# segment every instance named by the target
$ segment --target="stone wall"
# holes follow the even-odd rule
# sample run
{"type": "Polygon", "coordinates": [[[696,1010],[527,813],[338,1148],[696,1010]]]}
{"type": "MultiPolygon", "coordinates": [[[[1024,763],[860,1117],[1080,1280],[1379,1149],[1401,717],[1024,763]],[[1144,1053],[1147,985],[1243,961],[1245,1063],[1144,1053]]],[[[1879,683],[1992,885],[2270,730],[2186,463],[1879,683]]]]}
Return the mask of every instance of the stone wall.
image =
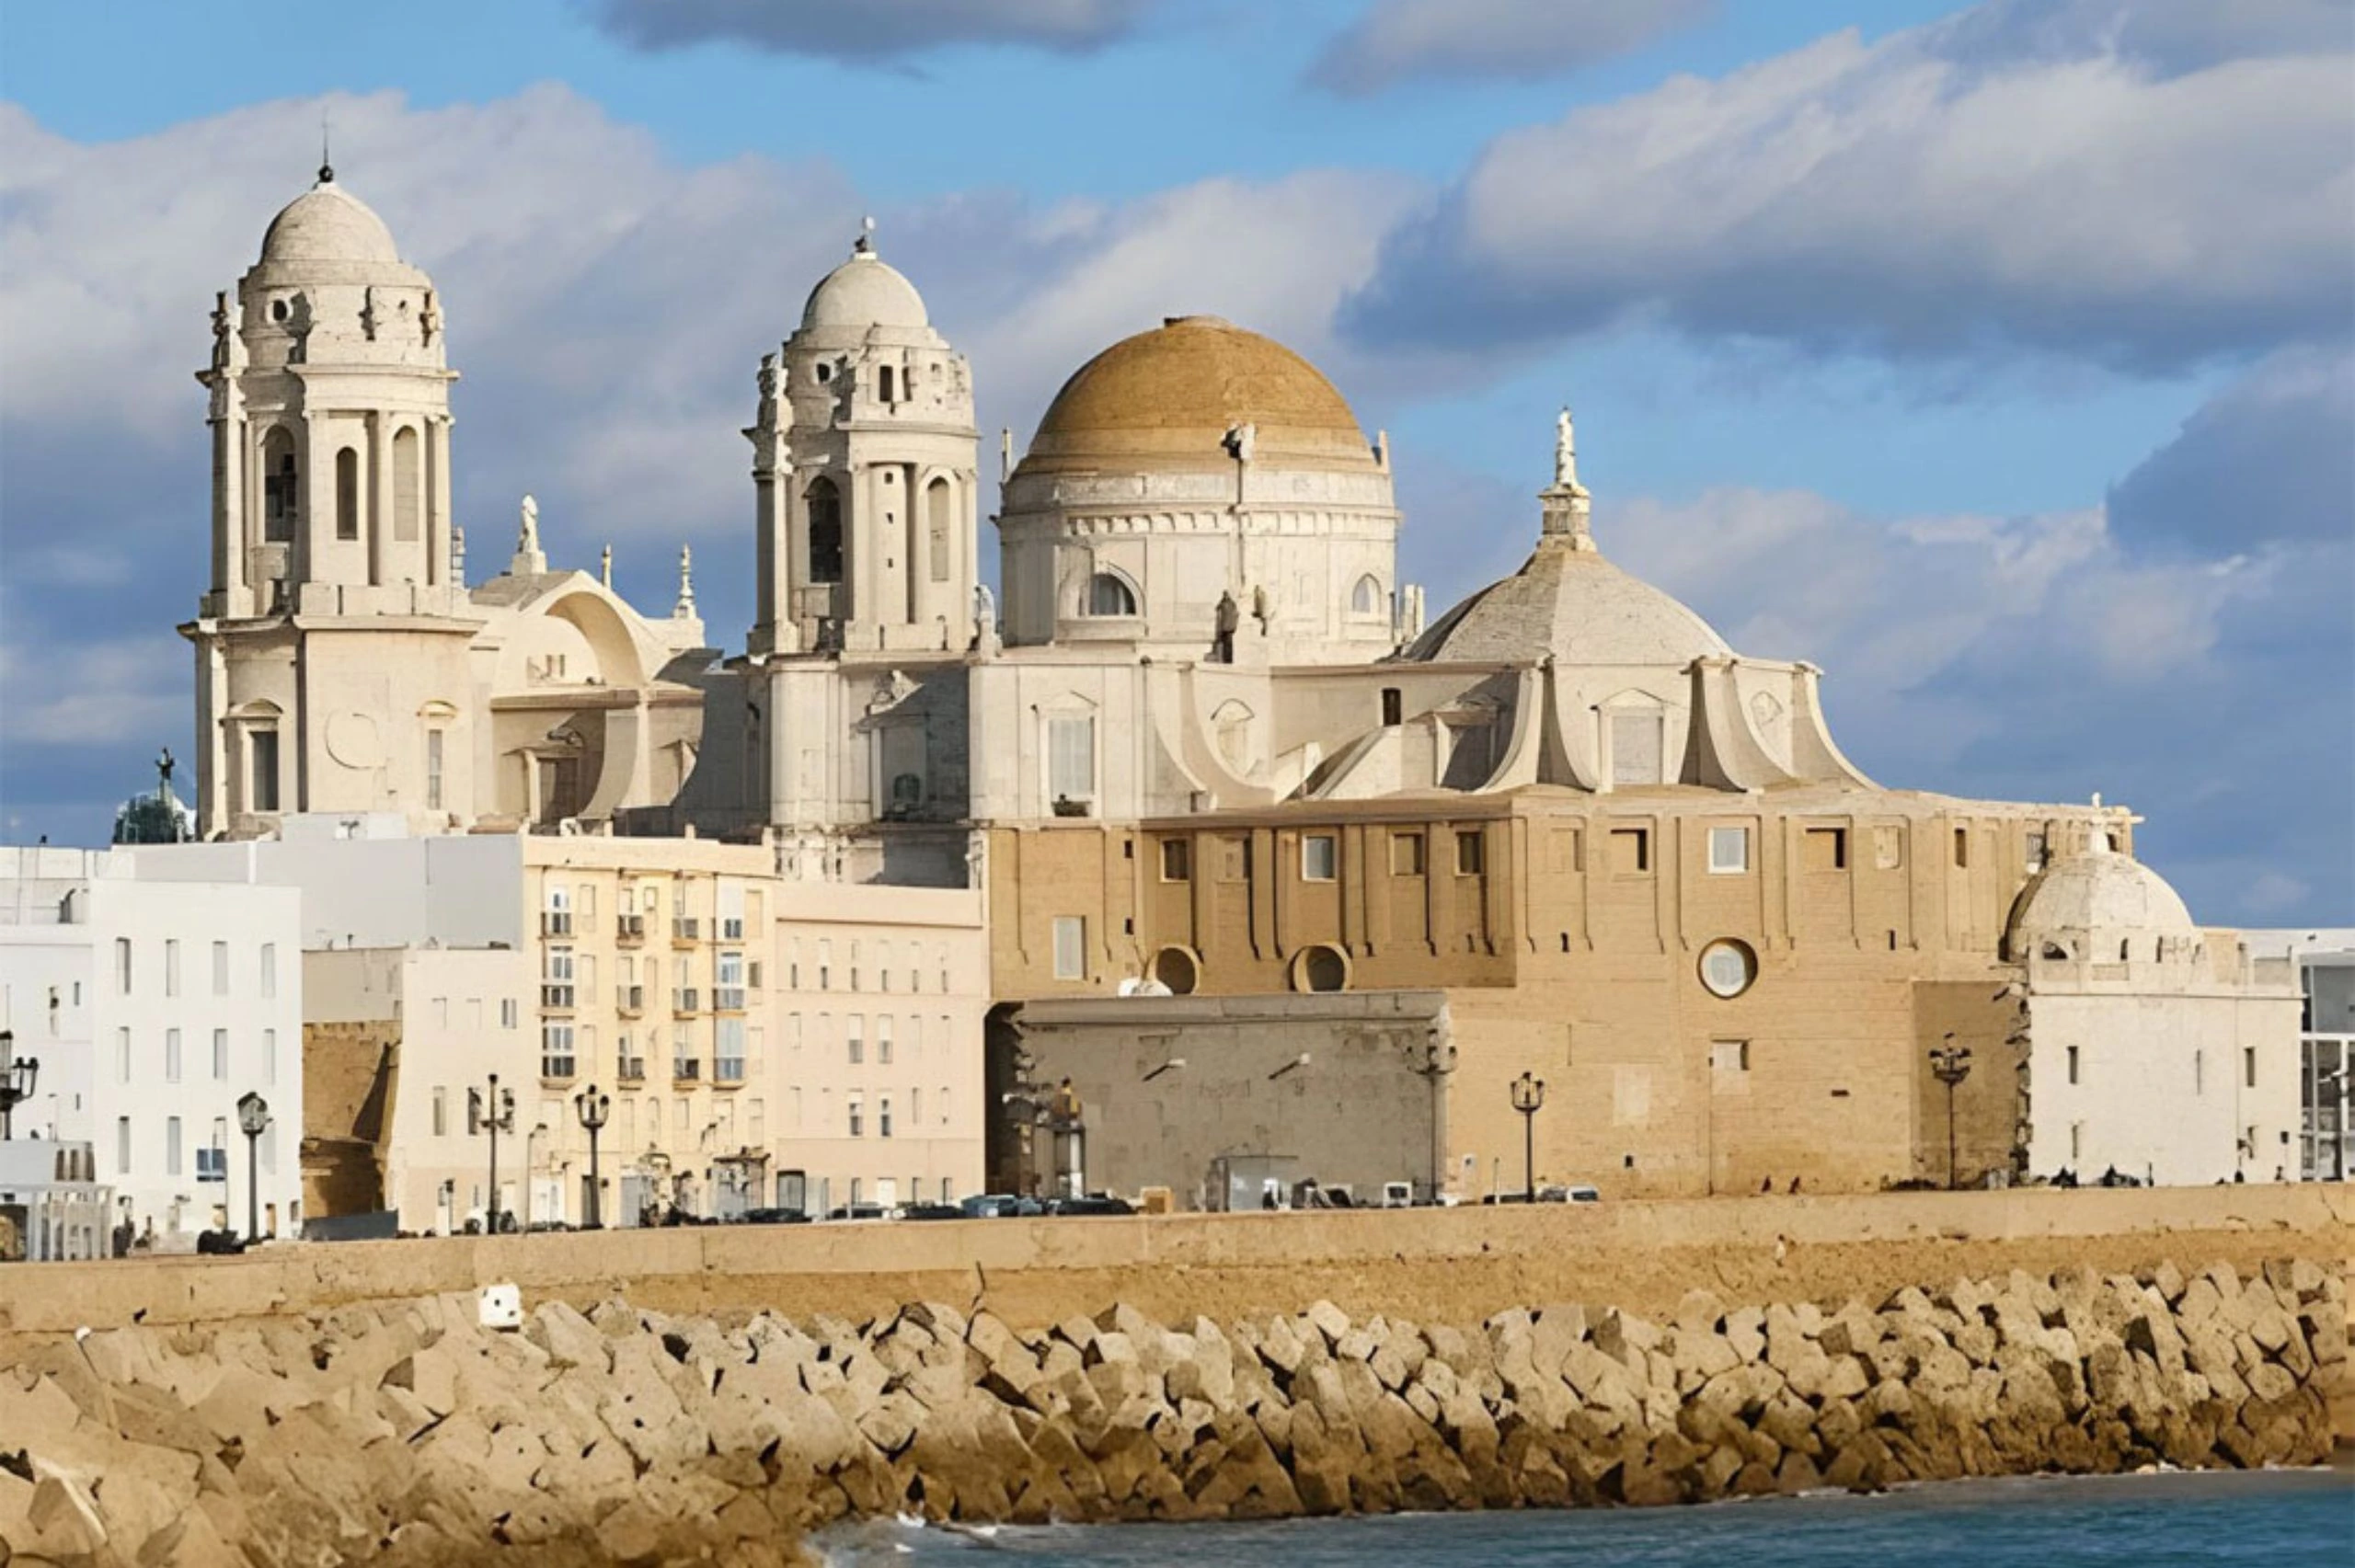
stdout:
{"type": "Polygon", "coordinates": [[[1658,1321],[1610,1307],[1560,1304],[1451,1325],[1350,1314],[1328,1301],[1267,1317],[1160,1322],[1125,1303],[1024,1333],[988,1311],[914,1304],[857,1326],[833,1317],[670,1318],[612,1299],[589,1313],[543,1302],[519,1334],[481,1330],[471,1294],[429,1298],[247,1328],[110,1330],[40,1346],[0,1376],[0,1541],[45,1562],[268,1565],[333,1561],[457,1565],[520,1546],[546,1563],[787,1562],[799,1532],[845,1516],[915,1513],[938,1521],[1189,1520],[1396,1510],[1669,1503],[1980,1475],[2316,1463],[2331,1446],[2323,1387],[2346,1363],[2346,1298],[2338,1274],[2297,1259],[2245,1276],[2229,1265],[1962,1279],[1840,1304],[1729,1302],[1696,1290],[1658,1321]]]}

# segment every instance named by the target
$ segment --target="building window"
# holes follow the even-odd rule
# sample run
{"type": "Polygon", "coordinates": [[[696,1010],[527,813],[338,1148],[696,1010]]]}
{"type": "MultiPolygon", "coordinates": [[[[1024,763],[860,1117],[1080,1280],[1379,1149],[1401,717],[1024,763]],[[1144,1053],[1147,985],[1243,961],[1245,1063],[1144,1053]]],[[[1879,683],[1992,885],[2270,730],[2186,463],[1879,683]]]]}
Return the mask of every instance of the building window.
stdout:
{"type": "Polygon", "coordinates": [[[128,938],[116,938],[114,944],[115,967],[118,994],[127,996],[131,994],[132,988],[132,944],[128,938]]]}
{"type": "Polygon", "coordinates": [[[166,1172],[167,1175],[177,1176],[182,1173],[183,1151],[182,1121],[178,1116],[167,1118],[166,1130],[166,1172]]]}
{"type": "Polygon", "coordinates": [[[229,995],[230,977],[229,944],[225,942],[215,941],[211,944],[213,993],[217,997],[229,995]]]}
{"type": "Polygon", "coordinates": [[[182,1073],[181,1031],[176,1027],[166,1030],[165,1051],[166,1082],[175,1083],[180,1082],[182,1073]]]}
{"type": "Polygon", "coordinates": [[[1048,725],[1049,758],[1049,793],[1051,802],[1092,800],[1096,794],[1095,743],[1095,719],[1088,717],[1052,717],[1048,725]]]}
{"type": "Polygon", "coordinates": [[[500,1024],[503,1029],[512,1030],[518,1026],[518,1003],[515,998],[501,998],[500,1002],[500,1024]]]}
{"type": "Polygon", "coordinates": [[[893,1018],[890,1015],[879,1015],[876,1020],[876,1035],[877,1060],[879,1065],[890,1065],[893,1059],[893,1018]]]}
{"type": "Polygon", "coordinates": [[[746,1023],[741,1016],[718,1019],[715,1024],[715,1078],[721,1082],[741,1082],[745,1075],[745,1050],[746,1023]]]}
{"type": "Polygon", "coordinates": [[[132,1070],[132,1036],[129,1027],[119,1027],[116,1033],[117,1076],[120,1082],[127,1083],[131,1082],[132,1070]]]}
{"type": "Polygon", "coordinates": [[[1052,924],[1053,972],[1056,979],[1077,980],[1086,979],[1086,921],[1083,916],[1055,917],[1052,924]]]}
{"type": "Polygon", "coordinates": [[[550,946],[545,953],[541,1004],[543,1008],[569,1009],[575,1005],[575,968],[573,949],[568,946],[550,946]]]}
{"type": "Polygon", "coordinates": [[[229,1075],[229,1036],[226,1029],[217,1028],[213,1031],[212,1043],[212,1074],[215,1081],[225,1082],[229,1075]]]}
{"type": "Polygon", "coordinates": [[[936,476],[927,484],[925,490],[925,512],[931,579],[937,584],[949,581],[953,549],[952,491],[948,478],[936,476]]]}
{"type": "Polygon", "coordinates": [[[1395,832],[1389,838],[1391,873],[1396,876],[1421,876],[1425,870],[1425,836],[1419,832],[1395,832]]]}
{"type": "Polygon", "coordinates": [[[1953,864],[1958,868],[1967,868],[1969,864],[1969,831],[1967,828],[1959,827],[1953,830],[1953,864]]]}
{"type": "Polygon", "coordinates": [[[275,1085],[277,1079],[277,1031],[273,1028],[265,1028],[262,1032],[263,1052],[263,1075],[265,1086],[275,1085]]]}
{"type": "Polygon", "coordinates": [[[1354,585],[1351,593],[1350,607],[1352,613],[1359,615],[1373,615],[1380,612],[1384,597],[1379,579],[1369,574],[1361,577],[1354,585]]]}
{"type": "Polygon", "coordinates": [[[745,1005],[745,966],[741,952],[723,952],[717,959],[714,1007],[720,1012],[741,1012],[745,1005]]]}
{"type": "Polygon", "coordinates": [[[833,949],[832,940],[821,940],[818,944],[818,988],[822,990],[830,989],[833,949]]]}
{"type": "Polygon", "coordinates": [[[2194,1078],[2194,1091],[2196,1096],[2204,1093],[2204,1050],[2195,1050],[2193,1058],[2194,1078]]]}
{"type": "Polygon", "coordinates": [[[280,781],[279,734],[274,728],[258,727],[249,732],[249,739],[251,809],[257,812],[276,812],[280,807],[280,781]]]}
{"type": "Polygon", "coordinates": [[[1810,828],[1806,830],[1802,846],[1803,868],[1809,871],[1844,871],[1847,864],[1847,833],[1844,828],[1810,828]]]}
{"type": "Polygon", "coordinates": [[[116,1123],[116,1168],[119,1174],[127,1174],[131,1172],[132,1139],[131,1117],[119,1116],[116,1123]]]}
{"type": "Polygon", "coordinates": [[[1305,881],[1331,881],[1336,878],[1338,859],[1336,837],[1328,834],[1313,834],[1304,836],[1302,841],[1302,876],[1305,881]]]}
{"type": "Polygon", "coordinates": [[[2073,1045],[2066,1047],[2066,1082],[2073,1086],[2080,1083],[2080,1047],[2073,1045]]]}
{"type": "Polygon", "coordinates": [[[2026,834],[2026,846],[2025,850],[2026,868],[2031,874],[2043,868],[2047,858],[2048,843],[2046,833],[2040,830],[2031,830],[2026,834]]]}
{"type": "Polygon", "coordinates": [[[542,1076],[548,1079],[569,1079],[575,1075],[574,1026],[569,1022],[550,1020],[543,1022],[542,1076]]]}
{"type": "Polygon", "coordinates": [[[178,997],[180,989],[180,944],[177,939],[167,939],[165,945],[164,979],[164,994],[168,998],[178,997]]]}
{"type": "MultiPolygon", "coordinates": [[[[862,1102],[857,1096],[851,1096],[847,1102],[848,1136],[855,1139],[864,1136],[864,1120],[862,1102]]],[[[857,1185],[855,1178],[854,1188],[857,1185]]]]}
{"type": "Polygon", "coordinates": [[[1403,689],[1393,687],[1381,688],[1380,696],[1381,723],[1385,727],[1395,727],[1403,723],[1403,689]]]}
{"type": "Polygon", "coordinates": [[[804,493],[808,522],[808,581],[812,585],[837,584],[844,578],[844,539],[840,497],[832,480],[822,475],[812,479],[804,493]]]}
{"type": "Polygon", "coordinates": [[[1712,1068],[1720,1080],[1747,1076],[1751,1066],[1749,1040],[1713,1042],[1711,1049],[1712,1068]]]}
{"type": "Polygon", "coordinates": [[[1093,617],[1133,617],[1138,613],[1136,598],[1129,584],[1120,577],[1111,573],[1098,572],[1092,576],[1087,583],[1085,614],[1093,617]]]}
{"type": "Polygon", "coordinates": [[[1613,714],[1610,725],[1613,784],[1622,785],[1659,784],[1664,782],[1664,716],[1657,713],[1613,714]]]}
{"type": "Polygon", "coordinates": [[[893,1128],[891,1102],[887,1094],[879,1100],[877,1121],[878,1138],[888,1139],[892,1137],[893,1128]]]}
{"type": "Polygon", "coordinates": [[[2255,1047],[2244,1047],[2244,1086],[2252,1089],[2257,1088],[2257,1057],[2255,1047]]]}
{"type": "Polygon", "coordinates": [[[1749,869],[1750,835],[1747,827],[1713,827],[1708,830],[1709,870],[1712,875],[1745,874],[1749,869]]]}
{"type": "Polygon", "coordinates": [[[1170,839],[1160,841],[1161,879],[1166,882],[1188,882],[1190,878],[1190,841],[1183,839],[1170,839]]]}
{"type": "Polygon", "coordinates": [[[865,1016],[857,1014],[849,1014],[845,1019],[846,1057],[849,1064],[857,1065],[864,1062],[864,1047],[865,1016]]]}
{"type": "Polygon", "coordinates": [[[443,769],[445,732],[438,727],[426,731],[426,804],[429,810],[443,809],[443,769]]]}
{"type": "Polygon", "coordinates": [[[339,450],[336,455],[335,528],[338,540],[355,541],[360,537],[358,455],[355,450],[347,446],[339,450]]]}
{"type": "Polygon", "coordinates": [[[1455,833],[1455,854],[1457,874],[1468,876],[1482,874],[1485,868],[1485,843],[1483,834],[1477,830],[1467,830],[1455,833]]]}
{"type": "MultiPolygon", "coordinates": [[[[298,463],[293,433],[282,427],[276,427],[265,436],[262,449],[264,533],[266,543],[293,543],[299,507],[298,463]]],[[[273,303],[273,319],[281,319],[285,303],[282,300],[273,303]]]]}
{"type": "Polygon", "coordinates": [[[419,537],[419,502],[422,486],[420,441],[416,428],[405,426],[395,434],[392,444],[393,514],[393,539],[397,543],[415,543],[419,537]]]}
{"type": "Polygon", "coordinates": [[[2073,1166],[2084,1160],[2084,1141],[2085,1123],[2077,1120],[2070,1125],[2070,1139],[2071,1160],[2073,1166]]]}
{"type": "Polygon", "coordinates": [[[1738,941],[1723,940],[1710,944],[1702,953],[1699,967],[1700,977],[1706,988],[1719,998],[1731,999],[1747,990],[1754,979],[1756,971],[1755,956],[1748,945],[1738,941]]]}
{"type": "Polygon", "coordinates": [[[431,1135],[438,1138],[446,1136],[448,1126],[448,1112],[447,1091],[445,1087],[436,1086],[431,1093],[431,1135]]]}
{"type": "Polygon", "coordinates": [[[1648,829],[1614,829],[1610,833],[1611,868],[1615,875],[1641,875],[1648,873],[1648,829]]]}

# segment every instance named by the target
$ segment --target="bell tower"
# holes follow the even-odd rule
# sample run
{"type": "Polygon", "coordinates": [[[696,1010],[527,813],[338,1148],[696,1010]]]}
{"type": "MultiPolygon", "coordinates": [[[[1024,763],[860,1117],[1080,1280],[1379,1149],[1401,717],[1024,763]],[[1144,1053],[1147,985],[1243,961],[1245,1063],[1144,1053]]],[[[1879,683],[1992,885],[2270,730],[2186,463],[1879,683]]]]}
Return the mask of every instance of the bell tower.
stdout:
{"type": "Polygon", "coordinates": [[[849,259],[821,280],[808,298],[800,328],[762,363],[757,422],[744,432],[754,447],[758,578],[751,653],[962,653],[970,633],[977,564],[977,436],[968,364],[930,325],[923,300],[906,278],[878,257],[869,233],[862,233],[849,259]]]}
{"type": "Polygon", "coordinates": [[[181,629],[198,647],[200,830],[206,837],[268,833],[284,811],[403,811],[421,829],[453,826],[453,807],[465,801],[468,726],[465,647],[477,624],[453,562],[449,383],[442,303],[430,278],[401,259],[386,224],[322,165],[316,183],[275,216],[257,260],[232,292],[215,296],[211,361],[196,377],[210,394],[212,570],[196,621],[181,629]]]}

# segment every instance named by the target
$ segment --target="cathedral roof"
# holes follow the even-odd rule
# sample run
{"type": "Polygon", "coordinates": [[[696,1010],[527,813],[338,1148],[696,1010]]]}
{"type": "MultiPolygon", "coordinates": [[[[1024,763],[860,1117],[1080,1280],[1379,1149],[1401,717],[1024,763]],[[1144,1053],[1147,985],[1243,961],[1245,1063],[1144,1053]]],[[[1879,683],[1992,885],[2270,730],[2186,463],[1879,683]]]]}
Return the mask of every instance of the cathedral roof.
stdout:
{"type": "Polygon", "coordinates": [[[822,279],[809,296],[802,317],[802,327],[845,326],[927,327],[929,315],[919,293],[906,277],[873,253],[867,240],[862,236],[851,258],[822,279]]]}
{"type": "Polygon", "coordinates": [[[331,172],[323,169],[319,183],[281,210],[266,231],[261,252],[261,261],[350,261],[399,263],[394,238],[383,220],[364,202],[334,182],[331,172]]]}
{"type": "Polygon", "coordinates": [[[2104,838],[2097,835],[2085,852],[2059,857],[2031,880],[2018,899],[2012,930],[2020,939],[2063,933],[2192,933],[2197,930],[2183,899],[2159,874],[2135,860],[2109,850],[2104,838]]]}
{"type": "Polygon", "coordinates": [[[1698,657],[1724,657],[1732,651],[1702,617],[1672,597],[1621,569],[1592,549],[1574,547],[1567,539],[1545,538],[1518,573],[1477,591],[1443,615],[1411,646],[1405,657],[1424,661],[1506,662],[1538,659],[1550,653],[1563,665],[1686,665],[1698,657]]]}
{"type": "Polygon", "coordinates": [[[1378,465],[1350,406],[1327,379],[1304,358],[1280,344],[1212,315],[1168,317],[1161,327],[1124,338],[1093,358],[1068,380],[1044,414],[1022,466],[1032,469],[1088,469],[1143,459],[1227,462],[1230,432],[1249,424],[1255,460],[1273,464],[1309,463],[1375,469],[1378,465]]]}

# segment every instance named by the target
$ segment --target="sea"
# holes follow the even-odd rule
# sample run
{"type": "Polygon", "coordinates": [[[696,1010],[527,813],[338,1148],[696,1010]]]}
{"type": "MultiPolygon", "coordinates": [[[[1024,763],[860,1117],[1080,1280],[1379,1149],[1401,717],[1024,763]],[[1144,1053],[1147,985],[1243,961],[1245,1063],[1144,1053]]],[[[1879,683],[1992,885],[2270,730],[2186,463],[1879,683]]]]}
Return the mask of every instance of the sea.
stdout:
{"type": "Polygon", "coordinates": [[[1235,1524],[931,1528],[908,1519],[869,1521],[828,1532],[816,1541],[829,1568],[1024,1566],[1113,1565],[1122,1568],[1670,1568],[1688,1564],[1722,1568],[2167,1568],[2244,1563],[2272,1568],[2349,1568],[2355,1563],[2355,1471],[2316,1470],[1993,1480],[1924,1484],[1872,1495],[1829,1494],[1675,1507],[1393,1516],[1235,1524]]]}

